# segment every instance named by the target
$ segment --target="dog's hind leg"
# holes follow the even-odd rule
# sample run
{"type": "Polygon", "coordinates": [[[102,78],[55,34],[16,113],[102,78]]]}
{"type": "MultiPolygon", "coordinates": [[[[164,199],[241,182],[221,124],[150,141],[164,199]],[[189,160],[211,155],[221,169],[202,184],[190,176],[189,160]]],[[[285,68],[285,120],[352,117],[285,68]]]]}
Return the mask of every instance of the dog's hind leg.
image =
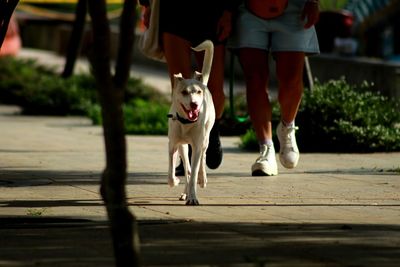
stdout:
{"type": "Polygon", "coordinates": [[[198,183],[201,188],[205,188],[207,184],[207,175],[205,166],[206,152],[206,147],[202,153],[200,164],[198,179],[198,183]]]}
{"type": "Polygon", "coordinates": [[[168,183],[170,187],[177,186],[180,182],[180,180],[175,174],[176,163],[178,155],[178,151],[177,147],[169,143],[169,162],[168,179],[168,183]]]}

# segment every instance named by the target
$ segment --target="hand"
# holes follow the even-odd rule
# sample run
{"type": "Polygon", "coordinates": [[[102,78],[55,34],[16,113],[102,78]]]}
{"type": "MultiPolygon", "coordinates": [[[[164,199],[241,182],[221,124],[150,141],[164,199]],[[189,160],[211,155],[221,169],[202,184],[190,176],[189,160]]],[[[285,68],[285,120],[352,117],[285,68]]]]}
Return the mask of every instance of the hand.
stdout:
{"type": "Polygon", "coordinates": [[[146,6],[144,11],[142,19],[143,19],[143,23],[147,29],[148,27],[149,29],[150,20],[151,10],[150,6],[146,6]]]}
{"type": "Polygon", "coordinates": [[[311,27],[316,24],[319,18],[319,4],[317,0],[310,0],[305,2],[304,8],[302,12],[301,18],[303,21],[307,20],[304,26],[305,29],[307,29],[311,27]]]}
{"type": "Polygon", "coordinates": [[[230,34],[232,29],[232,13],[228,11],[224,11],[220,19],[219,20],[217,27],[217,36],[219,41],[222,41],[229,37],[230,34]]]}

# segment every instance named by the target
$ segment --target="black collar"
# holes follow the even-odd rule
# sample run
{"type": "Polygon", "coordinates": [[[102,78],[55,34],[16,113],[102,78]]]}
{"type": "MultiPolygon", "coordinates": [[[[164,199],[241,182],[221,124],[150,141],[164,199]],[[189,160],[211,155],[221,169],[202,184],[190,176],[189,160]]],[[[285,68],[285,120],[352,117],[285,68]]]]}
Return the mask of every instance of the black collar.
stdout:
{"type": "Polygon", "coordinates": [[[173,120],[177,120],[183,124],[188,124],[197,122],[197,119],[194,121],[189,120],[184,118],[178,115],[180,114],[176,113],[176,116],[173,116],[173,114],[167,114],[167,117],[173,119],[173,120]]]}

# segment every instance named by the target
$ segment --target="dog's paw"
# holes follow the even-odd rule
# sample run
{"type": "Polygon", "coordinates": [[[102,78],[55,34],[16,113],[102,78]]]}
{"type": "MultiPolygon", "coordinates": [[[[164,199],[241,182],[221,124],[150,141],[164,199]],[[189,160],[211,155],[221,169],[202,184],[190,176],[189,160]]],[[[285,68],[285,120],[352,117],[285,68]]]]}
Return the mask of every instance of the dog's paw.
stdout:
{"type": "Polygon", "coordinates": [[[181,193],[180,197],[179,198],[180,201],[184,201],[188,198],[187,197],[186,193],[181,193]]]}
{"type": "Polygon", "coordinates": [[[180,182],[180,179],[177,177],[169,177],[168,180],[168,185],[171,187],[178,186],[180,182]]]}
{"type": "Polygon", "coordinates": [[[186,201],[186,205],[197,206],[195,205],[200,205],[199,201],[196,199],[189,199],[186,201]]]}

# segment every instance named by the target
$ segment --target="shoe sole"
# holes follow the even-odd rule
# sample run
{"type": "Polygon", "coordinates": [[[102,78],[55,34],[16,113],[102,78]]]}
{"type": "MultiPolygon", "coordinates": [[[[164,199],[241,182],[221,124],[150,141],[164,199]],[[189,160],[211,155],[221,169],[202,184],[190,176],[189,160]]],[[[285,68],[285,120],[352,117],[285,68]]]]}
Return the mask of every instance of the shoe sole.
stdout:
{"type": "Polygon", "coordinates": [[[263,176],[275,176],[278,174],[276,173],[267,173],[261,170],[256,170],[252,172],[252,176],[258,177],[263,176]]]}
{"type": "Polygon", "coordinates": [[[253,168],[255,167],[251,168],[255,170],[252,170],[252,176],[276,176],[278,174],[278,170],[274,171],[270,171],[268,172],[263,170],[263,168],[253,168]]]}

